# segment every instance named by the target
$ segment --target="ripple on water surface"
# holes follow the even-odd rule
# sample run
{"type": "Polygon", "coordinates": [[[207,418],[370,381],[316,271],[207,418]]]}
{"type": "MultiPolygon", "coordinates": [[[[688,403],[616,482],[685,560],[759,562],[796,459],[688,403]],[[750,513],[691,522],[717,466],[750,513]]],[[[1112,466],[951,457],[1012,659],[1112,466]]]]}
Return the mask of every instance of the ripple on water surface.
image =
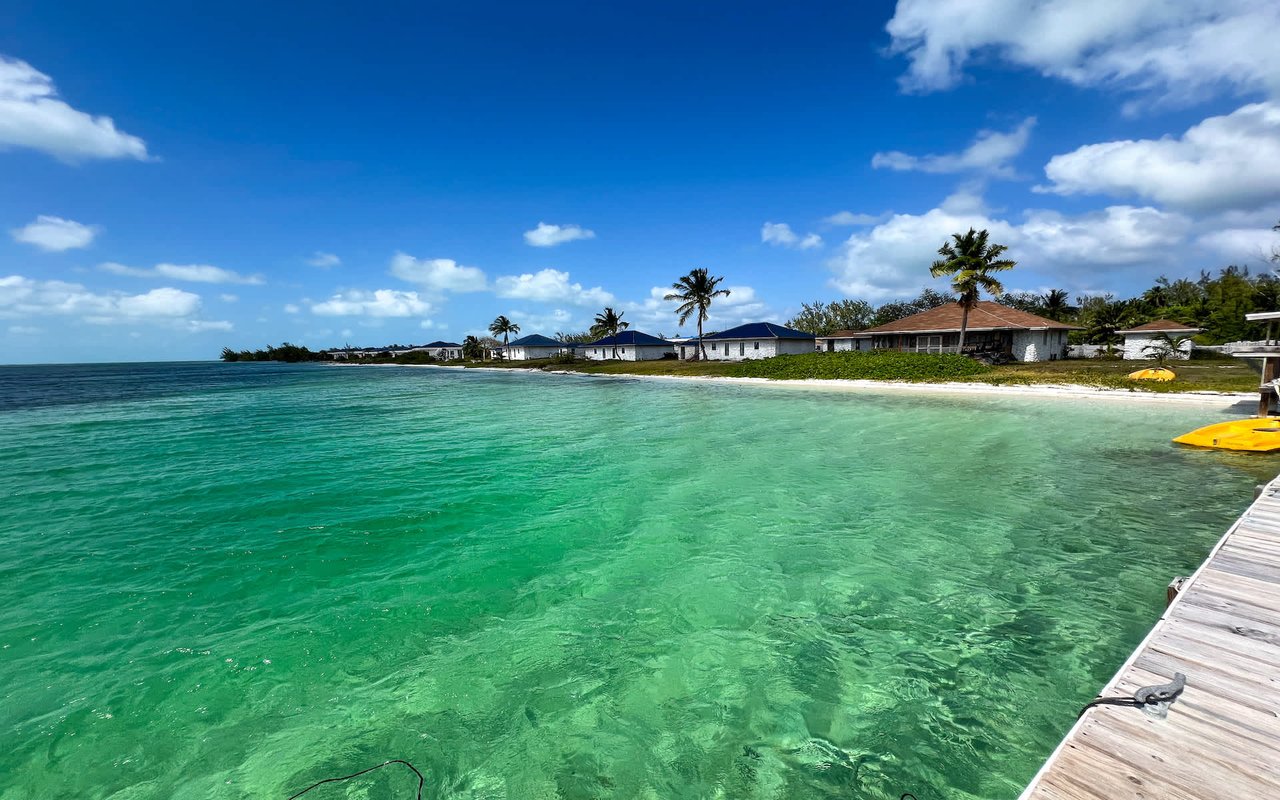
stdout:
{"type": "MultiPolygon", "coordinates": [[[[429,798],[897,798],[1015,797],[1086,701],[1157,618],[1168,577],[1191,570],[1279,462],[1173,448],[1168,437],[1218,417],[1213,409],[1023,399],[918,397],[452,371],[193,364],[0,369],[0,469],[7,509],[0,521],[0,632],[0,798],[281,798],[314,781],[392,758],[407,758],[427,774],[429,798]]],[[[411,797],[413,776],[384,770],[323,797],[411,797]]]]}

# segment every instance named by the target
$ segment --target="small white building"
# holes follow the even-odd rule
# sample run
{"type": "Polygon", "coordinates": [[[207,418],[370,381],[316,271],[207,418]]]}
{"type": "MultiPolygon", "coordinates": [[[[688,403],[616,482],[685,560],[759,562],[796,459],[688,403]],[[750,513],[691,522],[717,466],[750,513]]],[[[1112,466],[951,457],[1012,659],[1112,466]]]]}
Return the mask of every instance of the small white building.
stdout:
{"type": "Polygon", "coordinates": [[[462,353],[462,345],[456,343],[444,341],[436,341],[415,349],[426,351],[432,357],[442,360],[461,360],[463,356],[462,353]]]}
{"type": "Polygon", "coordinates": [[[816,350],[824,352],[869,350],[871,346],[871,338],[864,335],[862,331],[846,330],[839,330],[825,336],[816,336],[816,350]]]}
{"type": "Polygon", "coordinates": [[[1201,332],[1201,329],[1166,319],[1160,319],[1131,329],[1116,331],[1124,338],[1123,353],[1123,360],[1150,360],[1154,356],[1148,348],[1168,338],[1177,341],[1183,338],[1172,358],[1185,360],[1190,358],[1192,347],[1191,336],[1201,332]]]}
{"type": "MultiPolygon", "coordinates": [[[[779,355],[813,353],[815,349],[815,335],[774,323],[758,322],[743,325],[702,337],[707,360],[724,360],[737,361],[767,358],[779,355]]],[[[691,341],[690,356],[697,351],[697,339],[691,341]]]]}
{"type": "Polygon", "coordinates": [[[577,346],[575,353],[590,360],[613,360],[634,361],[657,360],[675,357],[675,349],[672,343],[665,340],[642,332],[627,330],[616,335],[603,338],[594,342],[577,346]]]}
{"type": "Polygon", "coordinates": [[[511,342],[506,347],[506,360],[519,361],[550,358],[571,348],[569,344],[534,333],[511,342]]]}

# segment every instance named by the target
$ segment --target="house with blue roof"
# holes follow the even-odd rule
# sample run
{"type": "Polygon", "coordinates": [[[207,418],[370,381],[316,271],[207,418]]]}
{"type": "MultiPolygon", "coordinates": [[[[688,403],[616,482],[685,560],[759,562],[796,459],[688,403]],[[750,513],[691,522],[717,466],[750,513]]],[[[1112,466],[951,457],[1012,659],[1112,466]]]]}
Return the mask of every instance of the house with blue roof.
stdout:
{"type": "Polygon", "coordinates": [[[537,334],[532,334],[510,342],[506,347],[504,355],[507,360],[519,361],[550,358],[573,347],[569,344],[561,341],[537,334]]]}
{"type": "Polygon", "coordinates": [[[462,344],[439,340],[415,349],[425,350],[432,357],[442,360],[462,360],[462,344]]]}
{"type": "Polygon", "coordinates": [[[656,360],[675,357],[675,349],[672,343],[665,340],[639,331],[625,330],[614,336],[608,336],[591,343],[578,346],[577,354],[591,360],[614,360],[633,361],[656,360]]]}
{"type": "MultiPolygon", "coordinates": [[[[727,330],[704,336],[703,341],[707,360],[729,360],[734,361],[767,358],[779,355],[813,353],[816,347],[814,334],[799,331],[776,323],[758,322],[741,325],[727,330]]],[[[692,357],[697,350],[697,343],[695,339],[690,344],[687,357],[692,357]]]]}

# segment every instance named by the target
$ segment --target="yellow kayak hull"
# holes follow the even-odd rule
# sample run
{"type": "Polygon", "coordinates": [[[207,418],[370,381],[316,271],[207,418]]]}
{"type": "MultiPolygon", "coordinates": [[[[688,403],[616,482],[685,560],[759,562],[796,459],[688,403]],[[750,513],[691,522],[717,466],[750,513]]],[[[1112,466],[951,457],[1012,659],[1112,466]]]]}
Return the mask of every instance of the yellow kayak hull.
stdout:
{"type": "Polygon", "coordinates": [[[1234,420],[1206,426],[1173,439],[1175,443],[1208,448],[1237,451],[1258,452],[1280,451],[1280,417],[1269,417],[1234,420]]]}
{"type": "Polygon", "coordinates": [[[1174,380],[1176,375],[1173,371],[1165,368],[1149,368],[1140,370],[1130,373],[1127,377],[1133,380],[1149,380],[1153,381],[1166,382],[1174,380]]]}

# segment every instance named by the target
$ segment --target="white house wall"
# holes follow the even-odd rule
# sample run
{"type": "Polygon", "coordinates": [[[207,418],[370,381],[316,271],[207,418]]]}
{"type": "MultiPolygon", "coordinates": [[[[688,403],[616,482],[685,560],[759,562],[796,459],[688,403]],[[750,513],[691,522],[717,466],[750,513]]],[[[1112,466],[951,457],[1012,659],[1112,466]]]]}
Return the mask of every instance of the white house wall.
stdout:
{"type": "Polygon", "coordinates": [[[578,348],[578,354],[590,360],[602,361],[607,360],[637,361],[658,360],[675,353],[673,347],[668,345],[617,345],[617,358],[613,355],[615,348],[611,345],[607,346],[585,345],[578,348]]]}
{"type": "Polygon", "coordinates": [[[1014,361],[1029,362],[1054,360],[1062,358],[1067,339],[1067,332],[1060,330],[1042,330],[1040,331],[1015,331],[1012,335],[1012,357],[1014,361]]]}
{"type": "Polygon", "coordinates": [[[817,340],[820,345],[820,352],[830,352],[827,346],[827,342],[834,342],[834,346],[831,351],[837,352],[844,351],[850,351],[867,350],[871,349],[871,342],[870,338],[860,339],[846,338],[824,339],[821,338],[817,340]]]}
{"type": "MultiPolygon", "coordinates": [[[[1154,356],[1149,352],[1144,352],[1144,348],[1154,345],[1165,340],[1161,332],[1144,332],[1139,334],[1124,334],[1123,360],[1151,360],[1154,356]]],[[[1189,359],[1191,354],[1192,342],[1188,339],[1179,345],[1177,353],[1170,357],[1176,359],[1189,359]]],[[[1171,334],[1175,339],[1186,334],[1171,334]]]]}
{"type": "Polygon", "coordinates": [[[518,361],[551,358],[560,352],[562,348],[550,346],[512,346],[510,350],[509,360],[518,361]]]}
{"type": "Polygon", "coordinates": [[[784,339],[767,338],[769,339],[731,339],[706,341],[707,360],[718,360],[735,361],[759,359],[788,354],[802,354],[814,352],[814,343],[810,340],[784,339]]]}

